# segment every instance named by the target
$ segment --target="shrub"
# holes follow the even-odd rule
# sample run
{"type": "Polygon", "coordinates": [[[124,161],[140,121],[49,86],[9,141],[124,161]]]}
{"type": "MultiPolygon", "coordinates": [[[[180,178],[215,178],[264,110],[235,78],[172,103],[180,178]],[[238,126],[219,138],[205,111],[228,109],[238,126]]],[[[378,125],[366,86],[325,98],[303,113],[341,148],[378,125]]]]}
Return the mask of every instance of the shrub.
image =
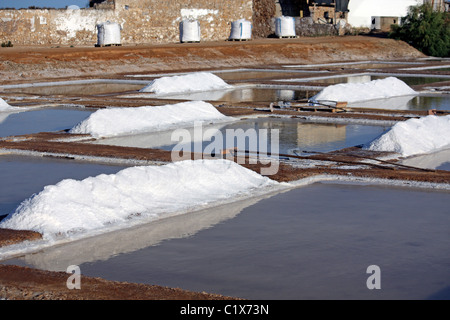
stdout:
{"type": "Polygon", "coordinates": [[[7,41],[9,42],[3,42],[1,45],[1,47],[13,47],[13,43],[12,45],[11,41],[7,41]]]}
{"type": "Polygon", "coordinates": [[[443,57],[449,56],[450,52],[450,18],[449,13],[440,11],[434,11],[430,4],[425,4],[411,7],[406,17],[402,18],[401,25],[392,25],[389,36],[395,39],[404,41],[408,43],[425,54],[430,56],[443,57]]]}

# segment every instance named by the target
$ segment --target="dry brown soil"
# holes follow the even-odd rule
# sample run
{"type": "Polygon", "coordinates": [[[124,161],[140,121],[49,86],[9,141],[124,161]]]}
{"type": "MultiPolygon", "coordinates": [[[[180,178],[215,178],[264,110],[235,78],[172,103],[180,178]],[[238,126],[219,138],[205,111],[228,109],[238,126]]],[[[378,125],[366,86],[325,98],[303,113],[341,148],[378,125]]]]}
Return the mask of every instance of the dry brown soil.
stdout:
{"type": "Polygon", "coordinates": [[[244,42],[234,42],[224,41],[193,44],[140,45],[130,46],[97,48],[93,47],[22,47],[0,48],[0,72],[3,83],[22,81],[30,81],[60,78],[89,77],[100,77],[115,76],[120,73],[140,73],[166,71],[194,70],[216,68],[261,66],[281,64],[299,64],[380,59],[379,60],[409,59],[423,57],[421,53],[402,42],[389,39],[382,39],[373,37],[349,36],[347,37],[329,37],[286,39],[263,39],[244,42]]]}

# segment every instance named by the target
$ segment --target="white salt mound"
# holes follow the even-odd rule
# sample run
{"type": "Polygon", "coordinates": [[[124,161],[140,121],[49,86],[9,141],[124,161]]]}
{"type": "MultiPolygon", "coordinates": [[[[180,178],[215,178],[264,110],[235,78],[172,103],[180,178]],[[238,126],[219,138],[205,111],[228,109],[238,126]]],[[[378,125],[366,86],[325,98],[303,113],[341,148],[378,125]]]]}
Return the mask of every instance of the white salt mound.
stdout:
{"type": "Polygon", "coordinates": [[[143,166],[124,169],[116,174],[104,174],[79,181],[71,179],[63,180],[56,184],[47,186],[38,194],[24,201],[16,210],[0,223],[0,228],[32,230],[42,233],[46,239],[53,240],[55,235],[65,236],[104,232],[118,225],[122,228],[132,221],[145,222],[184,212],[241,195],[247,195],[257,188],[274,186],[278,183],[241,166],[234,162],[220,159],[221,160],[205,160],[185,161],[159,166],[143,166]]]}
{"type": "Polygon", "coordinates": [[[192,101],[175,104],[159,106],[154,107],[150,106],[133,108],[111,108],[98,110],[92,114],[86,119],[71,129],[70,133],[83,134],[89,134],[95,137],[104,137],[155,131],[167,130],[176,126],[189,125],[193,125],[193,121],[206,121],[213,122],[230,121],[234,119],[221,114],[212,104],[201,101],[192,101]]]}
{"type": "Polygon", "coordinates": [[[198,72],[190,74],[177,76],[169,76],[156,79],[151,82],[147,86],[140,90],[140,92],[152,92],[158,94],[165,94],[182,93],[204,91],[227,89],[233,88],[219,77],[211,73],[205,72],[198,72]]]}
{"type": "Polygon", "coordinates": [[[328,86],[309,100],[312,102],[329,101],[344,101],[349,103],[377,99],[384,99],[394,97],[411,95],[415,95],[418,93],[415,91],[402,81],[394,77],[388,77],[388,78],[362,83],[346,83],[328,86]]]}
{"type": "Polygon", "coordinates": [[[429,116],[418,119],[410,119],[404,122],[400,122],[396,124],[386,133],[369,144],[366,148],[370,150],[394,152],[401,154],[403,156],[409,156],[434,152],[441,149],[450,148],[450,115],[445,116],[429,116]]]}
{"type": "Polygon", "coordinates": [[[5,101],[1,98],[0,99],[0,111],[8,111],[13,109],[14,107],[11,106],[5,101]]]}

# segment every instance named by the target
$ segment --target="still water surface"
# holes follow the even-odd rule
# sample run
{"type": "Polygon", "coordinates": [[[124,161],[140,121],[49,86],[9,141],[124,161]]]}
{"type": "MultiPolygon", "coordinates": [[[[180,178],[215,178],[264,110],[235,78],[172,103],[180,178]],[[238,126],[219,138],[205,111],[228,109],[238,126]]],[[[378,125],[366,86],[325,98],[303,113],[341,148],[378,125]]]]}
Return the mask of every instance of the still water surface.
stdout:
{"type": "Polygon", "coordinates": [[[140,227],[48,250],[9,263],[23,264],[51,270],[63,270],[73,263],[80,266],[82,274],[114,280],[152,284],[209,292],[250,299],[450,299],[450,258],[448,254],[450,247],[450,215],[448,211],[449,193],[382,186],[372,186],[326,183],[318,183],[262,199],[251,200],[202,212],[183,215],[140,227]],[[365,284],[368,278],[367,267],[377,265],[381,271],[381,290],[369,290],[365,284]]]}

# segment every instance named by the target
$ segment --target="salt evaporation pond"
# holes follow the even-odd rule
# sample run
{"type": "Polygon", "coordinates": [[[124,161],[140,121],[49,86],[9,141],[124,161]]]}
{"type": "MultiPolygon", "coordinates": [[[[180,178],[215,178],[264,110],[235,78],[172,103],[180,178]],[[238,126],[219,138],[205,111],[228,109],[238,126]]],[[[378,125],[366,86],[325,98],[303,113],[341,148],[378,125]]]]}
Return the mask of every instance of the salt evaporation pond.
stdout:
{"type": "Polygon", "coordinates": [[[343,69],[341,68],[358,69],[372,69],[392,67],[399,67],[411,65],[423,65],[425,62],[402,62],[394,61],[390,62],[386,61],[357,61],[355,62],[351,62],[329,63],[318,64],[300,65],[284,65],[283,68],[302,69],[327,68],[336,68],[343,69]]]}
{"type": "Polygon", "coordinates": [[[56,82],[46,85],[46,83],[40,83],[28,86],[24,85],[22,86],[18,85],[11,88],[4,89],[8,92],[27,94],[46,95],[60,95],[69,96],[92,95],[97,95],[122,92],[131,91],[136,91],[142,88],[145,82],[141,82],[129,81],[130,82],[114,80],[102,82],[102,80],[88,81],[79,80],[70,82],[70,84],[63,84],[66,82],[56,82]]]}
{"type": "MultiPolygon", "coordinates": [[[[203,150],[218,138],[223,138],[221,145],[231,148],[236,147],[236,142],[227,140],[227,131],[238,138],[234,141],[244,141],[244,137],[251,137],[251,132],[256,132],[259,136],[265,132],[260,129],[267,129],[267,151],[275,152],[271,145],[273,129],[279,130],[279,152],[292,154],[293,150],[326,152],[363,144],[374,139],[388,130],[389,126],[379,126],[348,124],[307,123],[292,119],[262,118],[246,119],[226,124],[204,125],[200,134],[204,138],[201,142],[201,150],[203,150]]],[[[185,150],[194,150],[199,142],[195,140],[191,143],[185,143],[177,136],[172,137],[173,131],[161,131],[159,132],[152,132],[135,135],[113,137],[100,139],[91,143],[144,148],[158,148],[171,151],[176,146],[185,150]]],[[[246,140],[246,150],[256,151],[258,146],[246,140]]],[[[190,137],[195,138],[194,127],[186,128],[190,137]]]]}
{"type": "Polygon", "coordinates": [[[405,83],[410,86],[436,83],[437,82],[450,81],[450,76],[442,76],[408,75],[403,75],[397,74],[393,75],[389,74],[388,75],[366,74],[360,74],[356,75],[340,76],[322,77],[302,78],[294,79],[290,79],[278,80],[288,82],[307,83],[318,83],[332,85],[332,84],[347,83],[358,83],[367,82],[375,80],[384,79],[391,76],[394,76],[405,83]]]}
{"type": "Polygon", "coordinates": [[[385,99],[380,99],[349,103],[349,107],[356,108],[370,108],[377,109],[396,110],[400,110],[423,111],[432,109],[450,111],[450,95],[446,94],[419,94],[415,96],[402,96],[385,99]]]}
{"type": "Polygon", "coordinates": [[[122,98],[149,98],[147,97],[163,100],[181,100],[204,101],[212,101],[228,103],[255,102],[265,102],[292,101],[308,99],[309,98],[318,92],[314,90],[306,90],[302,88],[296,89],[263,87],[259,86],[255,87],[249,87],[236,87],[232,89],[204,91],[200,92],[175,93],[155,96],[154,94],[140,93],[138,95],[134,94],[123,95],[122,98]]]}
{"type": "Polygon", "coordinates": [[[437,167],[438,170],[445,170],[450,171],[450,162],[446,162],[437,167]]]}
{"type": "Polygon", "coordinates": [[[446,191],[433,191],[377,185],[357,185],[330,183],[318,183],[266,198],[212,209],[196,214],[179,216],[137,228],[63,246],[5,262],[64,272],[68,265],[79,265],[83,275],[105,278],[111,280],[153,284],[197,291],[203,291],[250,299],[450,299],[450,258],[447,253],[450,248],[448,203],[450,194],[446,191]],[[373,265],[379,266],[381,273],[381,290],[368,290],[366,283],[370,275],[366,269],[373,265]]]}
{"type": "MultiPolygon", "coordinates": [[[[216,90],[191,93],[170,94],[162,96],[158,96],[157,98],[162,100],[167,99],[171,100],[174,99],[185,100],[212,101],[228,103],[255,102],[268,102],[266,103],[281,101],[291,101],[307,99],[317,93],[317,91],[309,91],[302,89],[265,88],[257,87],[247,87],[241,88],[237,87],[237,88],[225,90],[216,90]]],[[[135,98],[139,96],[135,95],[130,95],[129,98],[135,98]]],[[[141,97],[146,97],[146,94],[140,94],[141,97]]]]}
{"type": "Polygon", "coordinates": [[[445,149],[434,152],[427,154],[421,154],[413,157],[409,157],[403,160],[402,159],[402,164],[426,169],[441,170],[450,170],[450,148],[445,149]]]}
{"type": "MultiPolygon", "coordinates": [[[[280,78],[290,76],[297,76],[301,75],[305,73],[322,73],[328,71],[306,70],[294,70],[272,69],[227,69],[223,70],[209,71],[219,77],[225,81],[237,82],[253,80],[263,80],[276,78],[280,78]]],[[[170,76],[185,75],[189,73],[166,73],[164,74],[143,74],[127,75],[127,77],[138,79],[154,79],[166,76],[170,76]]]]}
{"type": "Polygon", "coordinates": [[[446,94],[434,93],[421,93],[414,90],[404,82],[395,77],[388,77],[388,78],[350,83],[342,83],[328,86],[309,100],[312,102],[323,100],[340,101],[347,101],[350,108],[368,108],[397,110],[427,110],[431,109],[448,110],[450,106],[450,96],[446,94]]]}
{"type": "Polygon", "coordinates": [[[54,184],[66,178],[81,179],[91,176],[95,176],[102,173],[115,173],[126,167],[120,165],[85,162],[66,159],[49,158],[29,156],[24,156],[0,153],[0,175],[1,179],[0,188],[0,216],[14,212],[20,203],[35,193],[39,193],[45,186],[54,184]]]}
{"type": "Polygon", "coordinates": [[[427,109],[446,110],[450,110],[450,95],[446,94],[439,94],[435,95],[431,94],[420,94],[419,96],[415,97],[408,102],[408,110],[422,110],[427,109]]]}
{"type": "Polygon", "coordinates": [[[298,70],[294,72],[283,70],[263,70],[251,69],[249,70],[241,70],[231,71],[213,72],[219,77],[226,81],[236,82],[262,80],[268,80],[286,77],[290,77],[301,76],[302,73],[308,72],[315,73],[320,73],[324,71],[312,71],[298,70]]]}
{"type": "Polygon", "coordinates": [[[8,113],[4,112],[0,113],[0,137],[28,134],[42,132],[58,131],[72,128],[75,125],[89,116],[94,111],[80,108],[71,108],[52,108],[33,110],[15,113],[8,113]]]}

